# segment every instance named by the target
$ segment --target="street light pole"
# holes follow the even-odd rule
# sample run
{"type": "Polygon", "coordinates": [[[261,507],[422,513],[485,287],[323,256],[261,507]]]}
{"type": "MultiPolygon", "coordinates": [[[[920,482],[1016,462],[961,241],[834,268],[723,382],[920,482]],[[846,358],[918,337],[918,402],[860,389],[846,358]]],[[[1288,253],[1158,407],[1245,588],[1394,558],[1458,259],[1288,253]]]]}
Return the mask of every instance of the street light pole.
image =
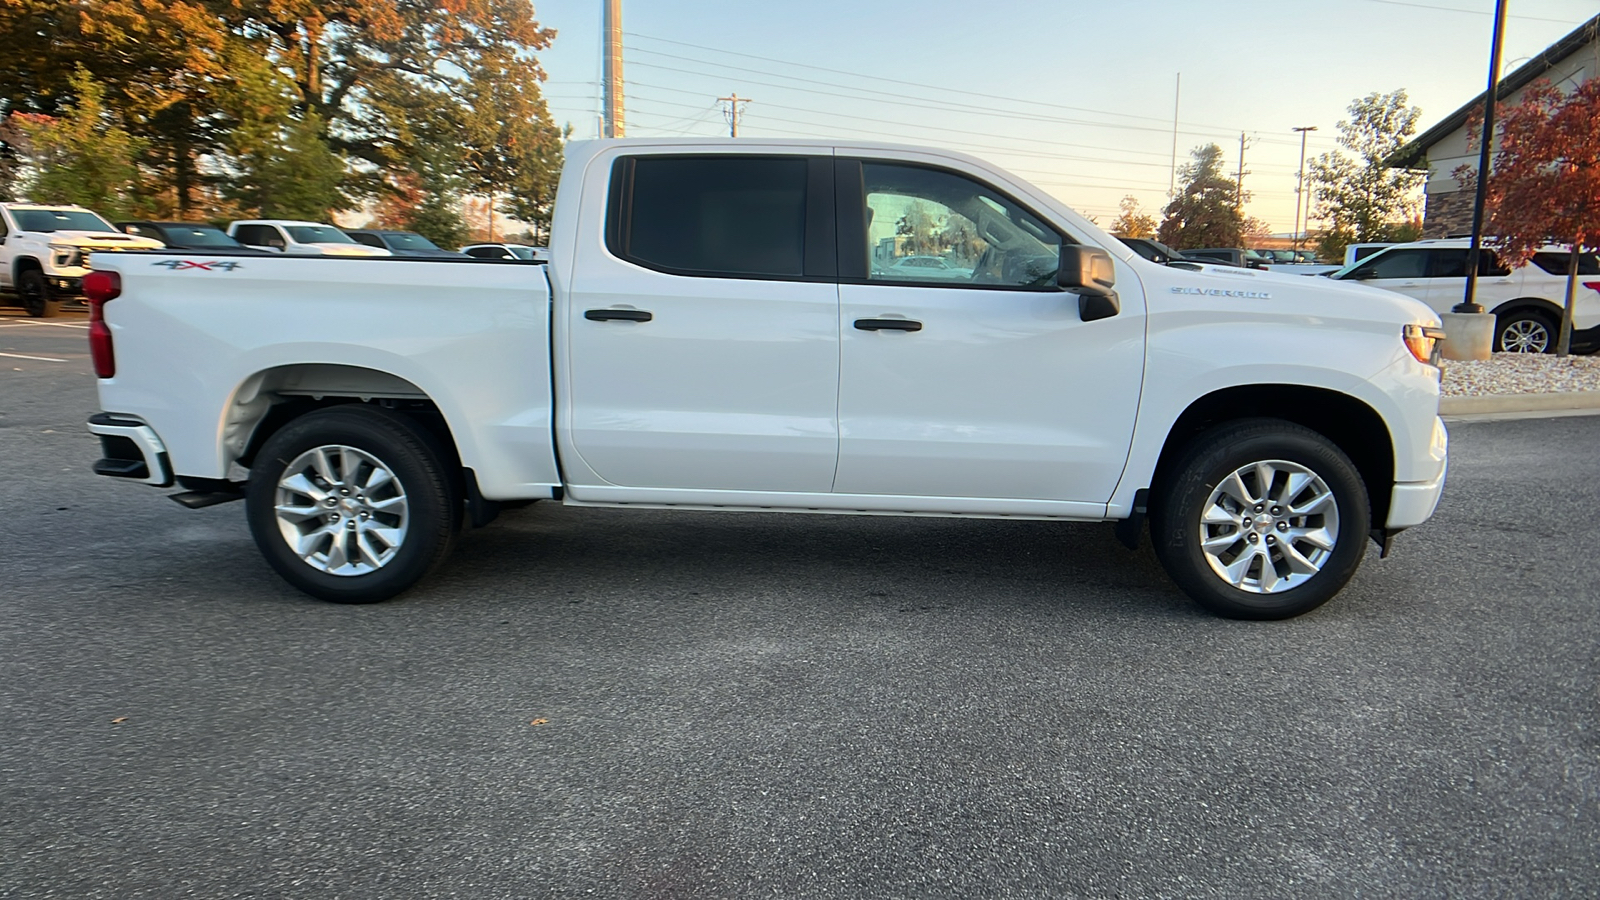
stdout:
{"type": "Polygon", "coordinates": [[[1483,314],[1486,309],[1475,301],[1475,294],[1482,240],[1482,230],[1491,161],[1491,149],[1493,141],[1502,44],[1506,14],[1506,0],[1497,0],[1487,89],[1484,102],[1483,126],[1474,204],[1470,246],[1467,261],[1466,285],[1463,300],[1451,310],[1457,313],[1483,314]]]}
{"type": "MultiPolygon", "coordinates": [[[[1297,189],[1297,199],[1295,215],[1294,240],[1295,249],[1301,249],[1300,225],[1301,219],[1301,208],[1304,191],[1304,181],[1307,133],[1318,130],[1316,126],[1306,126],[1304,127],[1296,127],[1292,130],[1300,133],[1302,138],[1302,144],[1300,157],[1299,178],[1297,189]]],[[[1307,211],[1307,220],[1309,220],[1309,205],[1307,211]]]]}

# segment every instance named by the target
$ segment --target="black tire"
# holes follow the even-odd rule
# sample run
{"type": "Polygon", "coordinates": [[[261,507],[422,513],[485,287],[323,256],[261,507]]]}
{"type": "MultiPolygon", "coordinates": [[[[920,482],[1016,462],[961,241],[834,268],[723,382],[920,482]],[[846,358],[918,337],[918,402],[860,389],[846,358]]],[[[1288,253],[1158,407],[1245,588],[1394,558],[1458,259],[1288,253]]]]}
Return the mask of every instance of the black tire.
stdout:
{"type": "Polygon", "coordinates": [[[1495,352],[1538,353],[1555,353],[1559,332],[1559,323],[1545,312],[1529,308],[1524,308],[1497,315],[1493,348],[1495,352]]]}
{"type": "Polygon", "coordinates": [[[384,601],[408,589],[434,571],[448,555],[461,525],[463,507],[459,476],[440,442],[419,423],[401,414],[358,403],[314,411],[290,422],[269,438],[254,460],[246,494],[247,516],[252,534],[265,559],[286,581],[307,594],[332,602],[352,604],[384,601]],[[322,446],[352,447],[382,462],[405,493],[407,514],[405,533],[386,562],[362,574],[332,574],[314,567],[291,548],[281,529],[276,509],[279,483],[289,465],[303,454],[322,446]]]}
{"type": "Polygon", "coordinates": [[[62,304],[61,300],[52,298],[45,278],[39,269],[27,269],[19,274],[17,287],[21,306],[30,317],[52,317],[58,315],[62,304]]]}
{"type": "MultiPolygon", "coordinates": [[[[1187,594],[1211,612],[1227,618],[1261,620],[1283,619],[1301,615],[1327,602],[1350,580],[1365,554],[1371,515],[1367,489],[1357,469],[1338,447],[1315,431],[1277,419],[1246,419],[1219,425],[1194,438],[1157,486],[1151,511],[1151,531],[1154,548],[1170,577],[1187,594]],[[1243,467],[1261,461],[1284,461],[1299,465],[1323,480],[1336,504],[1338,520],[1336,539],[1320,568],[1301,583],[1272,593],[1250,591],[1229,583],[1213,568],[1200,544],[1207,531],[1201,520],[1213,493],[1224,480],[1243,467]]],[[[1274,574],[1287,570],[1281,547],[1271,551],[1282,566],[1275,566],[1274,574]]],[[[1255,537],[1265,547],[1277,539],[1273,531],[1255,537]]],[[[1248,530],[1239,529],[1242,540],[1248,530]]]]}

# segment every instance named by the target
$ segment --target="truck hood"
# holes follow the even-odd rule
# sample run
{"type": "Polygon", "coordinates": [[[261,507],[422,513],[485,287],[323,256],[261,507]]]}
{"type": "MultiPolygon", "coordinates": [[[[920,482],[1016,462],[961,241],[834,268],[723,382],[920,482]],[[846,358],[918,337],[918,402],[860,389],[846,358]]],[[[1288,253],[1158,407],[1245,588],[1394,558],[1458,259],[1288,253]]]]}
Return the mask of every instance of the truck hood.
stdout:
{"type": "Polygon", "coordinates": [[[332,256],[361,257],[383,257],[392,256],[391,252],[385,249],[375,248],[360,244],[351,244],[336,242],[298,243],[289,255],[301,252],[332,256]]]}
{"type": "Polygon", "coordinates": [[[1215,298],[1219,305],[1238,300],[1299,315],[1313,315],[1330,319],[1362,319],[1403,324],[1439,325],[1440,320],[1437,314],[1422,302],[1398,293],[1362,284],[1317,277],[1231,267],[1202,265],[1198,271],[1164,266],[1166,277],[1156,280],[1155,294],[1179,296],[1191,300],[1206,297],[1215,298]]]}
{"type": "Polygon", "coordinates": [[[97,249],[144,250],[164,248],[164,244],[157,240],[116,232],[86,231],[57,231],[46,233],[38,233],[38,239],[47,241],[51,246],[97,249]]]}

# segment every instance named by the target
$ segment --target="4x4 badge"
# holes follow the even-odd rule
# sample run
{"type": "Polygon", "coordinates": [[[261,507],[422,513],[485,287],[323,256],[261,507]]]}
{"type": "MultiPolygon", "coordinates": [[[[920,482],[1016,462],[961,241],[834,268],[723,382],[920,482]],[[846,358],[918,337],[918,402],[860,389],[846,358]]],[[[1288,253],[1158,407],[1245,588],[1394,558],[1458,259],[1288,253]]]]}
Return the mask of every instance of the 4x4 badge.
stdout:
{"type": "Polygon", "coordinates": [[[186,260],[169,259],[156,262],[151,265],[158,267],[165,267],[175,271],[194,269],[205,271],[225,270],[230,272],[242,267],[241,263],[234,261],[213,261],[201,262],[186,260]]]}

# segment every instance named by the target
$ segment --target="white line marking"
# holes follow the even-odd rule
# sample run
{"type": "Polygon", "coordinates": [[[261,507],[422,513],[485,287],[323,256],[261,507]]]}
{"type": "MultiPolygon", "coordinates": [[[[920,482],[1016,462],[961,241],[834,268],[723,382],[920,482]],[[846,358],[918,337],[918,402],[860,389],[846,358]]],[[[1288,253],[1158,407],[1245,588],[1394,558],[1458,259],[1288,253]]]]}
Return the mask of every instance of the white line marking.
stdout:
{"type": "Polygon", "coordinates": [[[22,320],[10,323],[5,327],[36,326],[41,326],[62,327],[78,329],[86,329],[90,327],[85,324],[83,325],[70,323],[38,322],[22,320]]]}
{"type": "Polygon", "coordinates": [[[64,359],[34,356],[18,354],[0,352],[0,357],[4,357],[31,360],[40,361],[63,362],[69,361],[64,359]]]}

